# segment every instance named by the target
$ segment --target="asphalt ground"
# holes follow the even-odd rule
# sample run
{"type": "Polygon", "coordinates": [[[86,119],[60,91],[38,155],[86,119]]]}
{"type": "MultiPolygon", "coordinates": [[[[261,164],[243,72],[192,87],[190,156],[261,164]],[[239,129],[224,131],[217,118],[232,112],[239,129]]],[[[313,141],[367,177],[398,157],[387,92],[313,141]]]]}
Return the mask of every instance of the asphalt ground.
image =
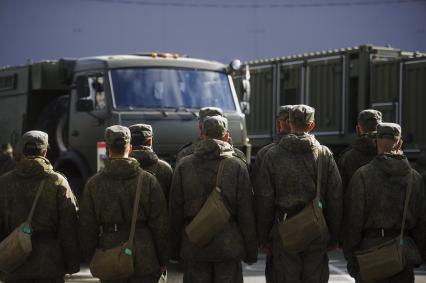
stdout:
{"type": "MultiPolygon", "coordinates": [[[[329,253],[330,260],[329,262],[330,276],[329,283],[348,282],[355,282],[348,274],[346,268],[346,263],[341,252],[340,251],[337,251],[329,253]]],[[[244,280],[245,283],[266,283],[264,275],[265,261],[265,256],[261,254],[257,263],[249,266],[245,265],[243,266],[244,280]]],[[[98,279],[92,277],[87,266],[83,266],[80,273],[66,277],[66,282],[71,283],[98,282],[98,279]]],[[[182,282],[182,273],[180,265],[170,265],[168,273],[168,283],[177,283],[182,282]]],[[[415,283],[426,283],[426,266],[424,265],[420,268],[415,270],[416,277],[415,278],[415,283]]]]}

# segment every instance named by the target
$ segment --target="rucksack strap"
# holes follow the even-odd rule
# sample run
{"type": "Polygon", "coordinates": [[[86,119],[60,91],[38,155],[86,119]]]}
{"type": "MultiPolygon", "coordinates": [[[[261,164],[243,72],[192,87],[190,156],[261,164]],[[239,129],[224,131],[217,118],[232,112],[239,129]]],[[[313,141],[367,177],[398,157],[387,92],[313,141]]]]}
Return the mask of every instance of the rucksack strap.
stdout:
{"type": "Polygon", "coordinates": [[[321,188],[322,176],[323,165],[324,155],[324,150],[322,146],[321,145],[319,151],[318,149],[317,169],[316,188],[316,198],[319,199],[320,199],[321,188]]]}
{"type": "Polygon", "coordinates": [[[411,168],[409,175],[408,173],[408,185],[407,189],[405,202],[404,207],[403,217],[402,222],[400,236],[402,240],[403,236],[405,225],[408,207],[409,201],[411,195],[413,178],[413,172],[411,168]]]}
{"type": "Polygon", "coordinates": [[[29,215],[27,219],[27,223],[30,224],[31,224],[32,219],[35,211],[35,209],[39,200],[40,196],[45,184],[45,178],[43,178],[40,183],[37,191],[36,196],[33,202],[29,215]]]}
{"type": "Polygon", "coordinates": [[[139,208],[140,199],[142,188],[142,172],[140,172],[138,178],[137,182],[137,186],[136,193],[134,201],[133,211],[131,223],[129,239],[129,243],[133,243],[136,226],[138,210],[139,208]]]}

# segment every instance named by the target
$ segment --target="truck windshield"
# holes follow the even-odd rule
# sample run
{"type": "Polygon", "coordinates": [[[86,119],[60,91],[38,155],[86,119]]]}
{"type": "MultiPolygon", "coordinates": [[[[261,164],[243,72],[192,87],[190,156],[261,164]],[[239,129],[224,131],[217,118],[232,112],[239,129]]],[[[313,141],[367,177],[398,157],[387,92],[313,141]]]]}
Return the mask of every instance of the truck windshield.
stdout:
{"type": "Polygon", "coordinates": [[[111,70],[111,74],[115,103],[115,107],[119,109],[140,108],[194,108],[198,109],[207,106],[213,106],[222,108],[224,110],[235,110],[235,105],[227,75],[219,72],[191,69],[174,68],[128,68],[124,69],[117,69],[111,70]]]}

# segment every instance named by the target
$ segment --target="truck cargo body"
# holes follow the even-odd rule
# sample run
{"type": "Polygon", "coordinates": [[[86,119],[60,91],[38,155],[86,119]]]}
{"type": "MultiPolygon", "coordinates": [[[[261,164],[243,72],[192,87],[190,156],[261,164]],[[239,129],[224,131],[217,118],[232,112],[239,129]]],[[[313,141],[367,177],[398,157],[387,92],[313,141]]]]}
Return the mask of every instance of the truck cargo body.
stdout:
{"type": "MultiPolygon", "coordinates": [[[[405,52],[398,49],[365,45],[351,48],[334,50],[269,59],[245,62],[251,67],[251,112],[246,116],[248,133],[255,152],[262,146],[270,142],[275,134],[275,117],[279,106],[287,104],[307,104],[315,108],[316,128],[313,132],[322,143],[328,145],[337,153],[354,140],[358,113],[365,109],[372,108],[382,111],[384,121],[400,123],[403,128],[403,137],[405,141],[404,151],[412,158],[426,145],[425,133],[421,130],[419,121],[424,121],[426,113],[423,109],[425,105],[426,54],[405,52]]],[[[240,80],[240,76],[235,76],[236,86],[240,80]]]]}

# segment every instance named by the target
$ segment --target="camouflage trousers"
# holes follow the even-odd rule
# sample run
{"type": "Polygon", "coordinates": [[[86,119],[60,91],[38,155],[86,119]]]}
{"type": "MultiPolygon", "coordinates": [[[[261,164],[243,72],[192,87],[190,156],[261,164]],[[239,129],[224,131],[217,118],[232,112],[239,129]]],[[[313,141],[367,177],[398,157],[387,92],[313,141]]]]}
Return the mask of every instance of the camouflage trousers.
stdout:
{"type": "Polygon", "coordinates": [[[229,261],[213,262],[193,261],[185,262],[183,283],[243,283],[242,268],[241,261],[229,261]]]}
{"type": "Polygon", "coordinates": [[[159,276],[157,275],[146,275],[148,276],[144,276],[138,277],[134,276],[127,279],[115,280],[101,280],[101,283],[157,283],[159,279],[159,276]]]}
{"type": "Polygon", "coordinates": [[[27,279],[11,280],[7,280],[3,282],[8,283],[64,283],[64,277],[52,277],[54,278],[49,278],[31,279],[27,279]]]}
{"type": "Polygon", "coordinates": [[[328,282],[329,276],[328,257],[327,252],[328,234],[315,240],[310,244],[307,247],[303,252],[297,253],[289,253],[284,250],[279,235],[276,236],[273,242],[273,279],[275,283],[324,283],[328,282]]]}

